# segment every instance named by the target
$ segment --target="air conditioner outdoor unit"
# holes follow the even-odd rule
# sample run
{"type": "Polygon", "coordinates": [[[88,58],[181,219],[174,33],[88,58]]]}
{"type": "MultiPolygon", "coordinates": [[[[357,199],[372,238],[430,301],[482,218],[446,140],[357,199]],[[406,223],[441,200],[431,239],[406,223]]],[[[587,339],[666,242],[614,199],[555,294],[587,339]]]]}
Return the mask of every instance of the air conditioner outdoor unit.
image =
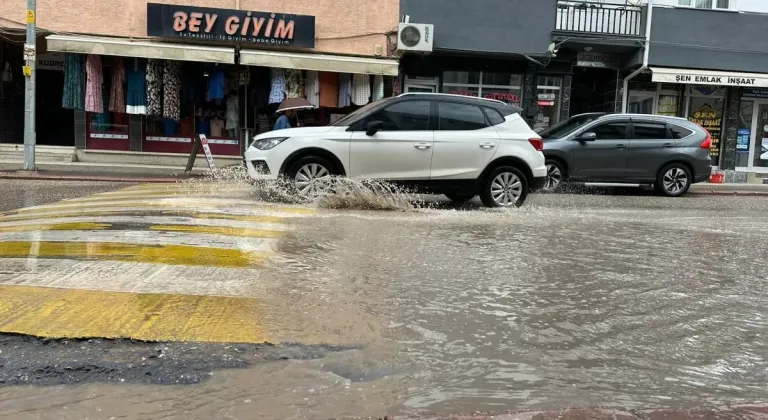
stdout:
{"type": "Polygon", "coordinates": [[[398,33],[398,51],[409,51],[432,52],[433,50],[434,25],[430,24],[400,23],[398,33]]]}

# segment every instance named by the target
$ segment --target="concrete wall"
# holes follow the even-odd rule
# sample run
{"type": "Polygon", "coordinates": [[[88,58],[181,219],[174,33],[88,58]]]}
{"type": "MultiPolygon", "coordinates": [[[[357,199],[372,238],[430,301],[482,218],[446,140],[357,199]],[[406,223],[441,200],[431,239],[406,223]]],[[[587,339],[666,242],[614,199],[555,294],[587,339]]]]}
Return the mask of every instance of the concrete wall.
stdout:
{"type": "Polygon", "coordinates": [[[701,69],[712,69],[764,73],[768,71],[768,15],[761,14],[679,8],[654,7],[652,27],[652,42],[649,58],[650,65],[670,67],[701,69]]]}
{"type": "Polygon", "coordinates": [[[551,32],[554,28],[556,12],[556,0],[469,0],[465,1],[449,0],[400,0],[400,15],[409,15],[412,23],[430,23],[435,25],[435,34],[434,43],[435,49],[501,53],[517,53],[533,55],[544,55],[551,40],[551,32]]]}
{"type": "MultiPolygon", "coordinates": [[[[316,16],[316,51],[332,53],[363,55],[374,55],[375,45],[382,45],[386,51],[386,33],[397,29],[399,10],[399,0],[378,0],[374,1],[352,0],[283,0],[279,1],[267,0],[158,0],[154,2],[231,9],[237,8],[247,10],[312,15],[316,16]]],[[[146,37],[146,0],[66,0],[37,0],[37,14],[39,27],[52,31],[125,37],[146,37]]],[[[22,0],[0,0],[0,27],[20,27],[25,18],[26,2],[22,0]]]]}

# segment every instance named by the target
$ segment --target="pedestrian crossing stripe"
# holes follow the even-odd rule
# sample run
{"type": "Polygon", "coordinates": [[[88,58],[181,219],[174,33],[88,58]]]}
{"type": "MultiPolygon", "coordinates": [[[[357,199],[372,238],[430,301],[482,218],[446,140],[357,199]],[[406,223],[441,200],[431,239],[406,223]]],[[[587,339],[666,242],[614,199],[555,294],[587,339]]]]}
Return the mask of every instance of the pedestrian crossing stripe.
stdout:
{"type": "Polygon", "coordinates": [[[23,213],[5,216],[0,216],[0,224],[7,222],[30,220],[40,220],[46,217],[61,219],[66,218],[89,217],[121,215],[142,217],[140,216],[146,216],[159,215],[177,217],[186,217],[198,219],[214,219],[231,220],[256,223],[284,223],[289,219],[283,216],[267,215],[252,215],[230,214],[215,212],[205,212],[197,210],[166,210],[112,208],[100,210],[86,210],[55,212],[48,216],[37,214],[36,213],[28,214],[23,213]]]}
{"type": "Polygon", "coordinates": [[[49,338],[105,338],[109,339],[126,338],[149,341],[221,342],[234,343],[262,343],[268,340],[264,312],[258,300],[247,298],[166,294],[150,294],[53,288],[15,285],[11,286],[0,285],[0,331],[49,338]]]}
{"type": "Polygon", "coordinates": [[[33,224],[33,225],[5,226],[0,223],[0,233],[8,233],[29,232],[38,231],[59,230],[63,231],[72,230],[103,230],[108,228],[112,225],[105,223],[74,222],[76,223],[33,224]]]}

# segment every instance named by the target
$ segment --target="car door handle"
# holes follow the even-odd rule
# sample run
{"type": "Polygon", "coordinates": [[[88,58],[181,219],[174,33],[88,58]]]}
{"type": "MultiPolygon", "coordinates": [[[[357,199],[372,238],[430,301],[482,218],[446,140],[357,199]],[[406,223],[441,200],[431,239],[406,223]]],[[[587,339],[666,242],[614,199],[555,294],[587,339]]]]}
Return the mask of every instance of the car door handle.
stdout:
{"type": "Polygon", "coordinates": [[[623,149],[627,147],[623,144],[617,144],[615,147],[615,148],[619,149],[623,149]]]}
{"type": "Polygon", "coordinates": [[[417,143],[413,146],[416,148],[422,150],[428,149],[432,146],[428,143],[417,143]]]}
{"type": "Polygon", "coordinates": [[[665,148],[672,148],[673,146],[673,144],[671,143],[664,143],[662,146],[665,148]]]}
{"type": "Polygon", "coordinates": [[[479,146],[484,149],[490,149],[496,146],[495,145],[494,143],[483,143],[479,145],[479,146]]]}

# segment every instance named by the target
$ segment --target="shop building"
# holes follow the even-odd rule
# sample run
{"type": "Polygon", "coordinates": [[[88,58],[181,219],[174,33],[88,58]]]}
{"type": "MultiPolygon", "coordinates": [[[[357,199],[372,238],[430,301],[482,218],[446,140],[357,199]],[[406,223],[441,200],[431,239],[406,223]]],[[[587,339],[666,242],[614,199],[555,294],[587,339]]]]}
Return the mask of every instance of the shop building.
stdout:
{"type": "MultiPolygon", "coordinates": [[[[115,3],[70,2],[65,8],[48,1],[38,4],[37,23],[41,35],[37,47],[37,144],[71,147],[83,151],[146,153],[148,163],[165,153],[189,154],[194,134],[207,134],[214,155],[240,157],[249,137],[272,128],[277,107],[287,98],[303,98],[315,108],[299,112],[295,125],[322,125],[385,95],[390,95],[399,69],[393,44],[398,18],[398,1],[382,1],[374,9],[354,0],[305,2],[287,1],[277,4],[260,0],[210,1],[189,6],[126,0],[115,3]]],[[[21,72],[22,58],[24,4],[17,2],[0,4],[0,25],[4,25],[0,45],[0,62],[4,68],[0,97],[0,143],[19,144],[23,142],[24,77],[21,72]]]]}
{"type": "Polygon", "coordinates": [[[652,113],[682,117],[696,122],[708,129],[713,136],[712,165],[726,172],[726,182],[763,182],[763,178],[768,177],[768,68],[768,43],[761,28],[768,24],[768,14],[739,10],[737,6],[756,6],[758,3],[728,1],[708,2],[674,2],[670,0],[654,7],[648,65],[644,72],[629,83],[628,112],[652,113]],[[701,28],[720,28],[728,34],[702,36],[701,28]]]}

